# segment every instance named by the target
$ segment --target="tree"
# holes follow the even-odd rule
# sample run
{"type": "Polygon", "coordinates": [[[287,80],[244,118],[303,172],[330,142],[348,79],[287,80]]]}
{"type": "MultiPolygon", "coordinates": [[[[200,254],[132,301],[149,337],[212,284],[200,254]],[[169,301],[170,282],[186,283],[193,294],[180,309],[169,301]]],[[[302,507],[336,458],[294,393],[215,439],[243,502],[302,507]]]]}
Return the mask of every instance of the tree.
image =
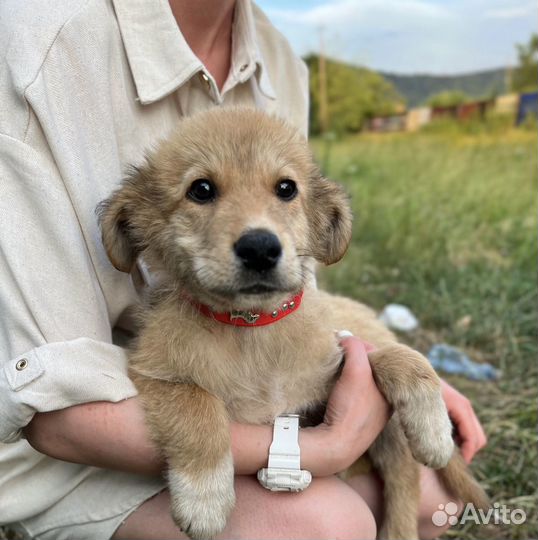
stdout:
{"type": "Polygon", "coordinates": [[[538,89],[538,34],[533,34],[530,39],[528,44],[517,44],[519,61],[519,65],[514,71],[512,81],[512,90],[516,92],[526,92],[538,89]]]}
{"type": "Polygon", "coordinates": [[[461,104],[469,100],[468,96],[464,92],[457,90],[450,90],[441,92],[430,97],[427,102],[429,106],[434,107],[445,107],[456,106],[461,104]]]}
{"type": "MultiPolygon", "coordinates": [[[[392,114],[403,101],[392,85],[380,75],[367,69],[351,66],[332,60],[327,60],[326,65],[327,93],[329,125],[329,129],[338,133],[359,131],[366,120],[374,116],[392,114]]],[[[311,132],[320,133],[319,106],[319,62],[317,56],[310,56],[305,59],[309,66],[310,76],[310,118],[311,132]]]]}

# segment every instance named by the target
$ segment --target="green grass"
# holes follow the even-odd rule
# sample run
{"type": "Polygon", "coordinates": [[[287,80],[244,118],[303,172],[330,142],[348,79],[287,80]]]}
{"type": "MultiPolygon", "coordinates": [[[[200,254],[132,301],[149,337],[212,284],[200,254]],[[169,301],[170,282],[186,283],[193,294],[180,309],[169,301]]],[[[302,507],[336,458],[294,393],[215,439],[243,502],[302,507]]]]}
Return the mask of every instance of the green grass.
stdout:
{"type": "Polygon", "coordinates": [[[463,348],[476,360],[490,362],[503,370],[500,382],[471,382],[457,376],[449,380],[472,400],[489,436],[489,446],[474,460],[473,469],[485,486],[493,501],[524,509],[528,517],[524,525],[474,526],[452,531],[447,535],[462,538],[538,538],[536,491],[536,442],[538,371],[536,360],[537,297],[536,276],[537,258],[536,135],[528,130],[492,129],[458,129],[453,127],[414,134],[357,135],[328,144],[314,139],[313,147],[329,176],[343,183],[351,194],[355,217],[353,240],[347,255],[339,264],[322,272],[320,284],[328,289],[357,298],[379,309],[389,302],[406,303],[420,319],[421,329],[404,339],[424,353],[435,342],[445,342],[463,348]]]}

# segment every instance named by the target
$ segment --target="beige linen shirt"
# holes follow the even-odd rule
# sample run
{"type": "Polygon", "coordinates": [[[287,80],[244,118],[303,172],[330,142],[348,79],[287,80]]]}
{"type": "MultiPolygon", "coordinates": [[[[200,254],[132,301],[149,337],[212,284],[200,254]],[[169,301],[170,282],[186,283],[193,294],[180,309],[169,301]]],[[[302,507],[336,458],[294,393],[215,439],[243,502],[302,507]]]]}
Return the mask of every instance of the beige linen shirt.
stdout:
{"type": "Polygon", "coordinates": [[[20,435],[35,413],[55,410],[90,401],[119,401],[137,394],[127,375],[125,351],[112,342],[112,330],[126,309],[138,300],[131,278],[111,267],[102,245],[94,208],[118,186],[127,165],[141,161],[144,151],[171,130],[182,116],[214,106],[248,105],[280,115],[306,133],[308,106],[307,69],[292,52],[287,42],[250,0],[238,0],[234,21],[231,70],[222,91],[185,42],[166,0],[2,0],[0,4],[0,441],[13,444],[0,444],[0,523],[14,522],[42,511],[78,485],[92,468],[58,461],[35,452],[20,435]]]}

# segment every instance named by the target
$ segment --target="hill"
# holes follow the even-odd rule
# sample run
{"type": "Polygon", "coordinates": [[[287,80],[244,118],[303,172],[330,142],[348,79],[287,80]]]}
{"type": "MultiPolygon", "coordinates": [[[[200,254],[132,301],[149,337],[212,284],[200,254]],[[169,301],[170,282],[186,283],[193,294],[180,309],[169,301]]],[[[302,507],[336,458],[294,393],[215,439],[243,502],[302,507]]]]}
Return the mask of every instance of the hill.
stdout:
{"type": "Polygon", "coordinates": [[[506,89],[504,68],[460,75],[448,76],[425,75],[421,74],[413,75],[402,75],[390,73],[379,72],[384,78],[392,83],[400,95],[404,97],[409,107],[425,104],[429,97],[447,90],[459,90],[471,97],[479,99],[505,93],[506,89]]]}
{"type": "MultiPolygon", "coordinates": [[[[366,119],[376,115],[388,114],[404,100],[409,108],[425,104],[431,96],[447,91],[461,91],[468,97],[476,99],[487,98],[506,93],[506,73],[502,68],[466,74],[445,76],[421,74],[405,75],[376,71],[360,66],[348,64],[327,57],[326,62],[328,97],[332,128],[343,127],[345,131],[356,131],[366,119]],[[346,118],[352,114],[356,115],[355,119],[346,118]]],[[[319,56],[310,55],[304,58],[310,70],[311,110],[311,124],[317,133],[319,125],[317,114],[319,99],[319,79],[318,74],[319,56]]]]}

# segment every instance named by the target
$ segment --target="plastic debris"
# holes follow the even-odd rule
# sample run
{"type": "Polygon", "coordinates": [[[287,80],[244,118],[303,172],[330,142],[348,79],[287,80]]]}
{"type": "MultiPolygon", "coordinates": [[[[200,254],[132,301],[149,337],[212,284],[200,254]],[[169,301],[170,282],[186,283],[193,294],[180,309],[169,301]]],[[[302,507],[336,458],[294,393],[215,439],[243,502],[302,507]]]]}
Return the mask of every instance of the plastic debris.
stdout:
{"type": "Polygon", "coordinates": [[[388,328],[403,332],[410,332],[416,329],[420,325],[417,319],[408,307],[400,304],[388,304],[382,311],[379,318],[388,328]]]}
{"type": "Polygon", "coordinates": [[[502,372],[491,365],[487,363],[477,363],[473,361],[462,351],[452,346],[445,344],[435,344],[428,353],[427,356],[432,365],[436,370],[451,374],[462,375],[471,380],[495,380],[501,378],[502,372]]]}
{"type": "Polygon", "coordinates": [[[470,315],[466,315],[462,317],[457,321],[456,320],[455,326],[460,329],[466,330],[467,329],[472,325],[473,320],[471,316],[470,315]]]}

